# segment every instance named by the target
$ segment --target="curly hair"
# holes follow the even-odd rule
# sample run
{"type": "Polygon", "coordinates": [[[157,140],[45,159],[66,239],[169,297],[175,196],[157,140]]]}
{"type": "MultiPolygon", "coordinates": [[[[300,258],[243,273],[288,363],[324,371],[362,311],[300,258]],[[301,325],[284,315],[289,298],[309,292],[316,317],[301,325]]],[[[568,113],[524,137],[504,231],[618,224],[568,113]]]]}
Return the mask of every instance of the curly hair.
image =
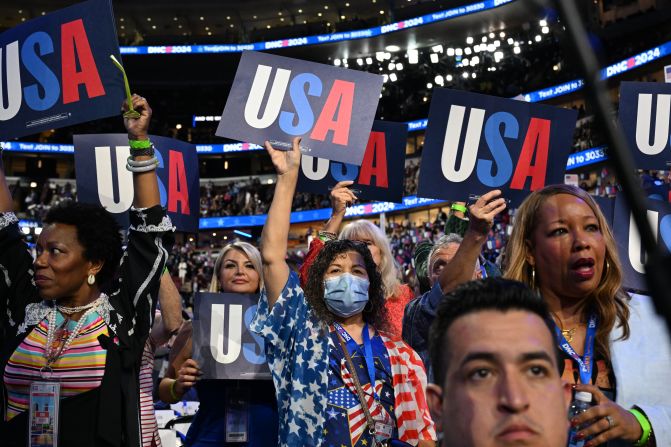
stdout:
{"type": "Polygon", "coordinates": [[[101,206],[97,205],[75,202],[67,202],[50,209],[43,221],[49,224],[59,223],[75,226],[78,240],[84,249],[83,257],[89,261],[101,261],[103,266],[95,278],[102,289],[113,280],[122,256],[122,238],[120,232],[120,227],[112,215],[101,206]]]}
{"type": "Polygon", "coordinates": [[[379,330],[388,331],[389,327],[387,310],[385,306],[385,299],[381,276],[366,245],[359,242],[348,240],[334,240],[326,243],[309,269],[308,278],[304,291],[306,299],[318,317],[327,324],[331,324],[336,320],[336,316],[328,309],[324,300],[324,276],[328,267],[338,255],[352,251],[359,253],[363,259],[369,281],[368,302],[362,313],[364,321],[370,324],[379,330]]]}

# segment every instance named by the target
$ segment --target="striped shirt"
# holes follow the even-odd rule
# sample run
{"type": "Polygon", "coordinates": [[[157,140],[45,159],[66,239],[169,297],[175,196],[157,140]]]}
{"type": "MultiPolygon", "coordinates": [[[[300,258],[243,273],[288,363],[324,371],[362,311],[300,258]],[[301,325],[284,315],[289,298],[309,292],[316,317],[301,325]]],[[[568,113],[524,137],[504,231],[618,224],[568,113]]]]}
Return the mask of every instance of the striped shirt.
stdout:
{"type": "MultiPolygon", "coordinates": [[[[101,347],[97,337],[101,335],[109,335],[105,320],[96,312],[92,312],[87,318],[79,333],[68,348],[52,366],[54,379],[61,383],[61,399],[74,396],[99,387],[104,376],[107,351],[101,347]]],[[[5,369],[4,380],[8,395],[6,420],[10,420],[15,416],[27,410],[29,403],[30,382],[43,380],[40,376],[40,369],[46,366],[46,360],[44,354],[47,343],[48,319],[44,318],[21,343],[11,356],[5,369]]],[[[77,321],[69,320],[66,326],[64,338],[76,327],[77,321]]],[[[63,316],[57,311],[56,328],[60,327],[64,321],[63,316]]]]}
{"type": "Polygon", "coordinates": [[[161,443],[158,431],[158,427],[153,404],[153,379],[152,375],[154,364],[154,352],[150,336],[146,341],[144,347],[139,375],[140,393],[140,414],[141,420],[142,442],[142,447],[161,447],[161,443]]]}

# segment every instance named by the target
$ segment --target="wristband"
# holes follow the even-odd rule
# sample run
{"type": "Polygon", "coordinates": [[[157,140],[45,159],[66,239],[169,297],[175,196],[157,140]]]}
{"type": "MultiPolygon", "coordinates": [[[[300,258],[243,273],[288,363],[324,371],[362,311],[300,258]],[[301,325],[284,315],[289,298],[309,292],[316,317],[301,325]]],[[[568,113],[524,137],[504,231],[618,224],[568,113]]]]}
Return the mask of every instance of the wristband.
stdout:
{"type": "Polygon", "coordinates": [[[646,446],[649,440],[652,430],[651,424],[645,415],[639,410],[634,408],[628,410],[636,418],[642,429],[642,434],[638,441],[634,442],[634,446],[639,447],[646,446]]]}
{"type": "Polygon", "coordinates": [[[457,203],[453,203],[451,206],[451,209],[457,211],[459,211],[465,213],[468,211],[467,207],[463,205],[457,203]]]}
{"type": "Polygon", "coordinates": [[[180,397],[178,397],[175,390],[175,386],[177,382],[177,380],[173,380],[173,381],[170,387],[170,394],[172,398],[175,402],[178,402],[180,399],[180,397]]]}
{"type": "Polygon", "coordinates": [[[155,154],[155,149],[153,145],[150,146],[146,148],[136,149],[131,148],[131,157],[148,156],[154,156],[155,154]]]}
{"type": "Polygon", "coordinates": [[[325,231],[319,231],[318,233],[318,237],[322,242],[326,242],[337,239],[337,235],[334,233],[329,232],[325,231]]]}
{"type": "Polygon", "coordinates": [[[151,141],[149,139],[143,140],[130,140],[129,138],[129,144],[131,149],[143,149],[151,147],[152,145],[151,141]]]}

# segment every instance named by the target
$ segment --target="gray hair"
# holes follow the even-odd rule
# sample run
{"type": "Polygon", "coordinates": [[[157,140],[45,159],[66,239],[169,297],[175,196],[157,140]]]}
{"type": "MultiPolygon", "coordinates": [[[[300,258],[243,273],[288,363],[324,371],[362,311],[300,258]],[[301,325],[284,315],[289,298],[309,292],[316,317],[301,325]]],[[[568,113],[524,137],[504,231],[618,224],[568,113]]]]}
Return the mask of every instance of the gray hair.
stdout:
{"type": "MultiPolygon", "coordinates": [[[[434,245],[429,254],[427,268],[427,272],[429,276],[431,275],[433,260],[434,255],[440,250],[452,244],[460,245],[463,241],[463,237],[458,234],[454,233],[450,233],[441,237],[434,245]]],[[[474,266],[475,269],[479,270],[481,263],[478,257],[474,266]]]]}

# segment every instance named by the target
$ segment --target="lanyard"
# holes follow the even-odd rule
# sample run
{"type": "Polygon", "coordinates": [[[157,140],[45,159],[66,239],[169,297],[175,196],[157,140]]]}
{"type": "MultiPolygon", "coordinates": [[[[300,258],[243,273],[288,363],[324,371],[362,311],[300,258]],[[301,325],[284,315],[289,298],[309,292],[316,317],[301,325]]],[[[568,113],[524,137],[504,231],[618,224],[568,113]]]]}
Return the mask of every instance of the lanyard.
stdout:
{"type": "MultiPolygon", "coordinates": [[[[372,345],[368,329],[368,324],[366,323],[363,328],[362,335],[364,347],[364,352],[363,356],[366,364],[373,394],[376,400],[380,400],[375,388],[376,373],[372,349],[372,345]]],[[[347,348],[351,355],[360,350],[358,345],[341,325],[335,322],[334,321],[333,325],[340,335],[346,342],[347,348]]],[[[356,371],[352,371],[352,374],[356,374],[356,371]]]]}
{"type": "Polygon", "coordinates": [[[592,384],[592,369],[594,361],[593,357],[596,331],[597,331],[597,327],[598,319],[596,314],[591,314],[587,328],[584,350],[584,354],[582,358],[575,352],[562,334],[560,329],[555,324],[555,330],[559,345],[562,350],[579,364],[580,380],[582,384],[592,384]]]}

